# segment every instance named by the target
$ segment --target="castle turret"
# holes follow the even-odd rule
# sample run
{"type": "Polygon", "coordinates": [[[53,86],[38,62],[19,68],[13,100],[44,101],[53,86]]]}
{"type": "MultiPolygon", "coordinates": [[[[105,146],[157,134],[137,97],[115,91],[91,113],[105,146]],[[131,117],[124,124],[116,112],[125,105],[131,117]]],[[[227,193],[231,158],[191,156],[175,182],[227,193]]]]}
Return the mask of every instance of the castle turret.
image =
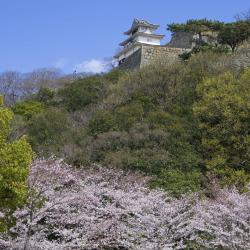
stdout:
{"type": "Polygon", "coordinates": [[[149,45],[154,45],[159,46],[164,35],[160,35],[153,33],[158,29],[159,25],[152,24],[144,20],[134,19],[133,23],[131,27],[128,31],[127,31],[123,33],[129,37],[124,41],[119,44],[122,48],[120,52],[115,55],[115,58],[117,58],[120,64],[128,57],[134,53],[142,47],[140,46],[144,44],[149,45]]]}

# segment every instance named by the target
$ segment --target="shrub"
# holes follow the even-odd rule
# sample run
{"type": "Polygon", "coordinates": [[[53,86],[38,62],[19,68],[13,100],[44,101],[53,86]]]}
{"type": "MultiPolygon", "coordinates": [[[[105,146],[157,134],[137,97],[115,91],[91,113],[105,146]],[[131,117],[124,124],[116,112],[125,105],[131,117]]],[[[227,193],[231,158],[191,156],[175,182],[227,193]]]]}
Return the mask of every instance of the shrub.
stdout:
{"type": "Polygon", "coordinates": [[[172,195],[176,197],[180,197],[182,194],[187,193],[196,192],[201,190],[202,183],[201,180],[202,172],[198,169],[191,169],[187,171],[180,170],[180,169],[175,168],[173,169],[162,170],[160,174],[153,180],[150,182],[150,186],[156,188],[154,187],[159,187],[167,191],[172,195]]]}
{"type": "Polygon", "coordinates": [[[12,107],[12,109],[14,113],[23,117],[27,120],[31,119],[33,116],[37,114],[42,112],[44,110],[44,106],[43,103],[36,101],[29,101],[29,100],[27,101],[19,102],[15,104],[12,107]]]}
{"type": "Polygon", "coordinates": [[[104,161],[105,165],[110,165],[124,169],[131,170],[135,170],[144,172],[148,174],[159,174],[161,170],[169,167],[169,162],[172,160],[168,152],[162,149],[148,149],[147,148],[143,149],[130,151],[125,149],[120,151],[108,152],[105,157],[104,161]]]}
{"type": "Polygon", "coordinates": [[[101,101],[105,93],[105,87],[106,87],[102,78],[97,76],[95,77],[89,77],[81,79],[69,84],[63,88],[58,91],[58,95],[61,99],[60,104],[62,105],[69,111],[83,110],[86,106],[92,103],[96,103],[101,101]]]}
{"type": "Polygon", "coordinates": [[[62,150],[65,144],[73,140],[71,132],[71,128],[70,121],[66,112],[60,109],[54,108],[50,108],[32,118],[29,123],[29,130],[28,137],[31,144],[34,150],[40,155],[45,155],[47,156],[53,154],[62,156],[62,150]]]}
{"type": "Polygon", "coordinates": [[[118,84],[117,83],[121,77],[123,77],[124,74],[125,76],[125,72],[119,69],[113,69],[113,70],[107,73],[103,76],[105,80],[106,80],[114,84],[118,84]]]}
{"type": "Polygon", "coordinates": [[[2,100],[0,96],[0,207],[1,211],[6,212],[6,216],[0,219],[0,231],[4,230],[8,227],[12,220],[10,215],[16,208],[22,206],[26,200],[28,187],[27,186],[27,181],[29,166],[31,163],[33,157],[33,153],[30,146],[24,137],[11,143],[7,140],[10,130],[10,123],[14,114],[8,109],[1,106],[2,100]]]}
{"type": "Polygon", "coordinates": [[[161,129],[167,131],[168,133],[172,133],[178,135],[185,133],[185,127],[184,120],[183,120],[179,117],[175,115],[171,115],[170,113],[162,111],[153,111],[155,112],[151,112],[147,115],[146,119],[148,122],[151,129],[161,129]]]}
{"type": "Polygon", "coordinates": [[[110,131],[114,131],[118,129],[118,126],[113,114],[107,111],[99,111],[95,113],[91,119],[88,124],[87,130],[89,135],[95,136],[98,134],[99,134],[110,131]]]}
{"type": "Polygon", "coordinates": [[[142,104],[137,102],[135,102],[119,107],[115,110],[115,114],[117,121],[119,125],[120,130],[128,130],[137,122],[138,122],[142,121],[144,113],[143,106],[142,104]]]}
{"type": "Polygon", "coordinates": [[[55,90],[49,88],[43,87],[41,88],[40,88],[38,92],[35,96],[35,99],[47,105],[48,105],[52,104],[53,100],[53,97],[54,99],[56,93],[55,90]]]}
{"type": "Polygon", "coordinates": [[[250,147],[250,108],[249,104],[250,96],[250,72],[249,70],[241,75],[240,79],[237,79],[235,75],[229,72],[224,73],[216,77],[207,78],[197,86],[197,92],[200,98],[193,106],[194,115],[195,115],[199,122],[199,128],[202,134],[202,141],[205,163],[208,169],[218,174],[221,179],[231,177],[227,180],[228,184],[232,182],[229,180],[238,179],[237,182],[241,187],[248,183],[243,180],[249,180],[249,178],[242,178],[242,182],[235,176],[241,176],[248,172],[249,174],[250,155],[249,151],[250,147]]]}

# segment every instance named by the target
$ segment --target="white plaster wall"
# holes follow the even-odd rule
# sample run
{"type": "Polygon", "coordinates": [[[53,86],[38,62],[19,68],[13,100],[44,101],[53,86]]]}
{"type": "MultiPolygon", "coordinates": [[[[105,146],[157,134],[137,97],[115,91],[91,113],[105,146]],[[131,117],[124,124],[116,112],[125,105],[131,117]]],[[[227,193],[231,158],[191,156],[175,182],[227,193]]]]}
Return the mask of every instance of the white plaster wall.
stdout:
{"type": "Polygon", "coordinates": [[[136,39],[137,42],[142,43],[156,45],[160,45],[160,40],[162,39],[157,38],[147,37],[141,36],[137,36],[136,39]]]}
{"type": "Polygon", "coordinates": [[[153,30],[149,28],[139,27],[139,32],[142,32],[148,34],[153,34],[153,30]]]}

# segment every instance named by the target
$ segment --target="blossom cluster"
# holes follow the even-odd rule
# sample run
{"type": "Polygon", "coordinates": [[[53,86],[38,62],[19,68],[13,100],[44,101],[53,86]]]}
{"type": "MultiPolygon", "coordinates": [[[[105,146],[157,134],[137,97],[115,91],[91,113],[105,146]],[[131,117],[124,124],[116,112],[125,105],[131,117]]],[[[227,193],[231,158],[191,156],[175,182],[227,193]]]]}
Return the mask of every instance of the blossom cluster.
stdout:
{"type": "Polygon", "coordinates": [[[219,190],[214,199],[203,198],[196,194],[178,199],[172,198],[160,190],[151,190],[146,186],[147,178],[137,173],[130,173],[119,170],[101,167],[97,165],[87,169],[75,169],[60,160],[37,160],[31,165],[29,179],[29,196],[27,206],[15,212],[16,224],[11,230],[12,238],[0,237],[0,249],[16,249],[30,249],[34,250],[57,249],[162,249],[185,249],[195,247],[213,249],[250,249],[250,197],[249,193],[240,194],[235,190],[219,190]]]}

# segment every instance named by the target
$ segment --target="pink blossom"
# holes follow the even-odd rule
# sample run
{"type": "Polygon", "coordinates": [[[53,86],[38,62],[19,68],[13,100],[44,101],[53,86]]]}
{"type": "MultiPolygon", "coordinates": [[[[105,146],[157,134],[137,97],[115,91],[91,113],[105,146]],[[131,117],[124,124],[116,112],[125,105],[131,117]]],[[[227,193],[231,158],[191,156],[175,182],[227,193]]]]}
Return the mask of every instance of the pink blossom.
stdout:
{"type": "Polygon", "coordinates": [[[220,190],[215,200],[200,198],[196,195],[175,199],[170,197],[164,192],[160,190],[149,190],[146,185],[148,178],[136,173],[128,173],[118,170],[106,168],[95,165],[90,169],[75,169],[58,160],[36,160],[30,168],[29,185],[29,197],[27,206],[15,212],[17,223],[10,231],[17,236],[7,241],[5,237],[4,243],[7,249],[101,249],[106,247],[120,249],[184,249],[189,247],[194,243],[202,248],[243,249],[250,249],[249,229],[250,223],[250,199],[249,194],[240,194],[235,190],[220,190]]]}

